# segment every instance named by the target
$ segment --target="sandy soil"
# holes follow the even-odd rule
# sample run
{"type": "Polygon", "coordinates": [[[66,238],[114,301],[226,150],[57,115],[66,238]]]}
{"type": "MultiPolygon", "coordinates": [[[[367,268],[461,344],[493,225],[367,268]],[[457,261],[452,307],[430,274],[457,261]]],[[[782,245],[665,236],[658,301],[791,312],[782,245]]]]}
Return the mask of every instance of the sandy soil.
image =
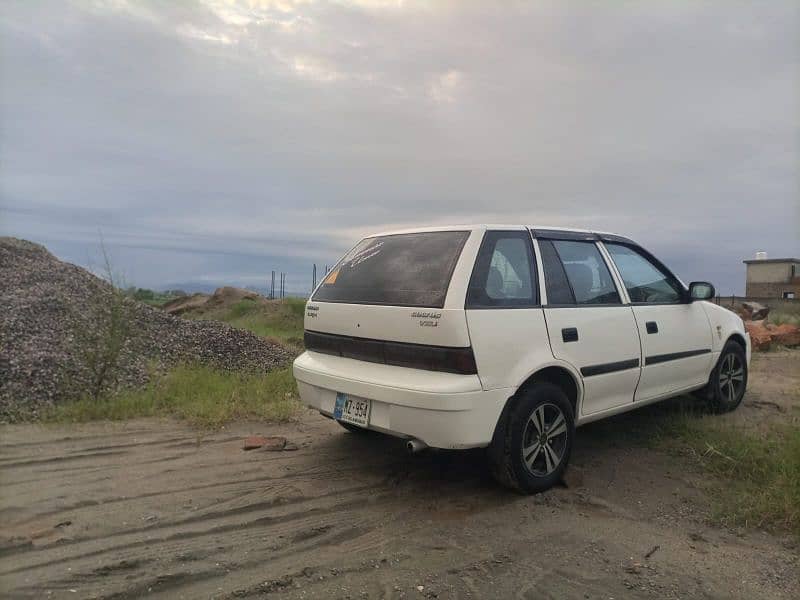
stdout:
{"type": "MultiPolygon", "coordinates": [[[[753,530],[736,532],[709,526],[703,476],[676,457],[618,442],[614,434],[654,416],[653,408],[580,429],[569,486],[527,498],[501,489],[486,475],[482,452],[405,454],[399,441],[379,436],[346,433],[336,424],[309,412],[296,424],[280,426],[241,423],[209,435],[173,422],[155,420],[79,426],[7,426],[0,428],[0,515],[3,541],[0,547],[0,589],[7,597],[130,598],[142,596],[172,598],[628,598],[800,598],[800,550],[791,538],[753,530]],[[242,437],[251,433],[286,436],[297,451],[242,451],[242,437]]],[[[758,355],[754,361],[751,388],[740,411],[723,417],[757,427],[772,420],[790,418],[799,403],[800,351],[758,355]]]]}

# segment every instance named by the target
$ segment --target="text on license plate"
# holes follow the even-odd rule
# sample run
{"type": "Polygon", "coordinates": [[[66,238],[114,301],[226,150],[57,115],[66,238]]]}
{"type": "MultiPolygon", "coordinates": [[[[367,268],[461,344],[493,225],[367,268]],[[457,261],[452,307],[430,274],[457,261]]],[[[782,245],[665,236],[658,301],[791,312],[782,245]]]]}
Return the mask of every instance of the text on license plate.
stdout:
{"type": "Polygon", "coordinates": [[[369,399],[358,399],[352,398],[343,393],[337,393],[334,409],[334,418],[340,421],[366,427],[369,422],[371,403],[369,399]]]}

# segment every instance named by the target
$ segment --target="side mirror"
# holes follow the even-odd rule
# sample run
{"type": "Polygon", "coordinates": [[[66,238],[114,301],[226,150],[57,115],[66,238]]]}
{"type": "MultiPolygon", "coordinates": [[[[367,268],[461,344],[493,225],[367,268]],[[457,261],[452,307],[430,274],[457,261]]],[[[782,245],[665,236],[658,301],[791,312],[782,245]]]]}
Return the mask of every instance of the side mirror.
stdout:
{"type": "Polygon", "coordinates": [[[715,295],[715,287],[710,283],[706,282],[696,281],[689,284],[689,296],[691,301],[700,300],[711,300],[715,295]]]}

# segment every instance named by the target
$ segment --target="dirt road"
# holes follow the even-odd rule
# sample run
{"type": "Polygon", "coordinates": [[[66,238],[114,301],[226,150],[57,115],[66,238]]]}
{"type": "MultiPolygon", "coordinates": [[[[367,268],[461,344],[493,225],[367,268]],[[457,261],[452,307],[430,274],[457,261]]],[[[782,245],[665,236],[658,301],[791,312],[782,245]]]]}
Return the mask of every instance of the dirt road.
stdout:
{"type": "MultiPolygon", "coordinates": [[[[401,442],[375,435],[355,435],[310,412],[290,426],[240,424],[206,435],[174,422],[151,421],[77,426],[7,426],[0,428],[0,515],[3,540],[0,550],[0,590],[10,597],[123,598],[233,598],[248,597],[303,598],[795,598],[800,597],[800,553],[792,539],[757,531],[733,532],[709,526],[703,476],[676,457],[615,441],[616,433],[643,423],[652,408],[579,430],[573,485],[529,498],[500,489],[486,474],[481,452],[404,455],[401,442]],[[280,452],[242,451],[242,437],[251,433],[286,436],[299,449],[280,452]]],[[[785,415],[797,401],[799,352],[758,355],[746,403],[737,413],[719,418],[760,422],[785,415]]]]}

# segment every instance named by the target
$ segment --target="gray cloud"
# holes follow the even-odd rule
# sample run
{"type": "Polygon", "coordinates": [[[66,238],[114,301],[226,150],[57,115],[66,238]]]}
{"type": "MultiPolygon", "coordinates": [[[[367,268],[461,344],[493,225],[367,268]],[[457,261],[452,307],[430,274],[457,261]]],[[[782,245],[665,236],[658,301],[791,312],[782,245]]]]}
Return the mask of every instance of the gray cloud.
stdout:
{"type": "Polygon", "coordinates": [[[0,14],[0,232],[42,241],[66,259],[85,264],[96,251],[100,228],[117,263],[133,283],[150,286],[196,281],[254,284],[273,268],[290,271],[290,287],[307,289],[311,262],[330,263],[363,233],[404,225],[455,222],[522,222],[595,228],[628,234],[654,250],[685,279],[709,278],[724,292],[743,291],[742,259],[764,249],[772,255],[800,253],[800,115],[800,13],[795,2],[590,4],[561,2],[512,4],[380,1],[213,0],[179,3],[98,0],[82,2],[4,2],[0,14]]]}

